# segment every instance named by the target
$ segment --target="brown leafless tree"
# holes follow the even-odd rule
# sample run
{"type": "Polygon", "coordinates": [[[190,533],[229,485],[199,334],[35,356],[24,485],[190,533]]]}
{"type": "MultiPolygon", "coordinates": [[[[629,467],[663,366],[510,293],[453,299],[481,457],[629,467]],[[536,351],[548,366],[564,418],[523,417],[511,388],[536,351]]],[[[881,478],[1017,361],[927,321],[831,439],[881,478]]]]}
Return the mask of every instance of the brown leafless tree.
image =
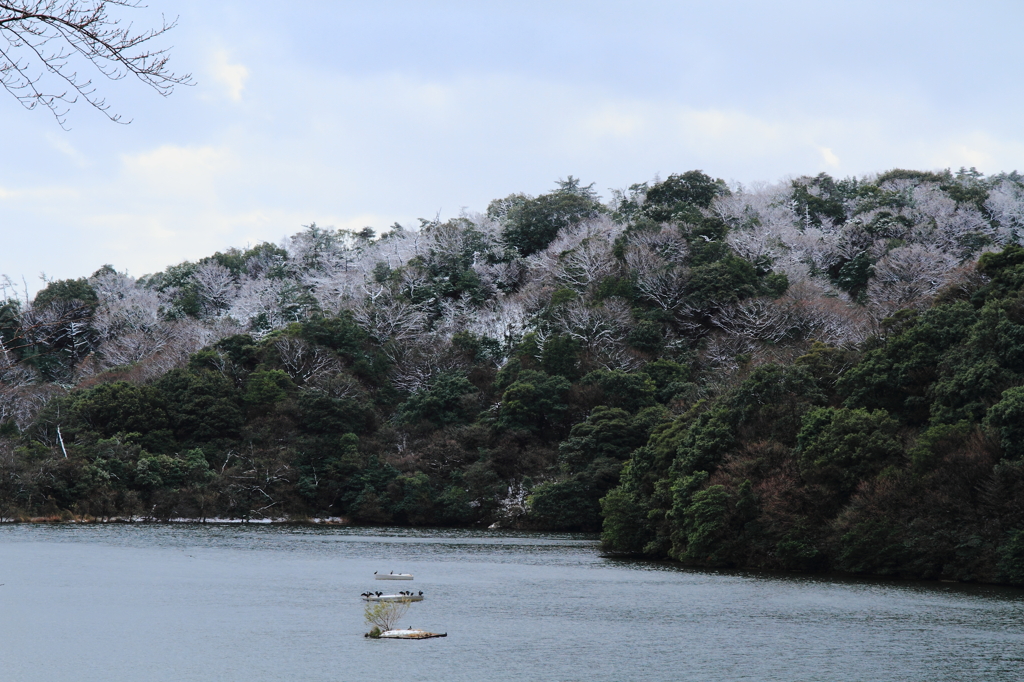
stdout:
{"type": "Polygon", "coordinates": [[[98,92],[89,73],[97,73],[108,79],[118,81],[132,75],[165,97],[172,92],[175,85],[190,84],[191,75],[177,75],[170,70],[168,49],[153,48],[153,42],[175,27],[177,20],[162,18],[159,27],[140,30],[122,18],[125,10],[145,8],[138,0],[0,0],[0,84],[26,108],[31,109],[41,106],[49,110],[63,128],[70,106],[82,100],[115,122],[121,122],[121,116],[111,111],[110,106],[98,92]]]}

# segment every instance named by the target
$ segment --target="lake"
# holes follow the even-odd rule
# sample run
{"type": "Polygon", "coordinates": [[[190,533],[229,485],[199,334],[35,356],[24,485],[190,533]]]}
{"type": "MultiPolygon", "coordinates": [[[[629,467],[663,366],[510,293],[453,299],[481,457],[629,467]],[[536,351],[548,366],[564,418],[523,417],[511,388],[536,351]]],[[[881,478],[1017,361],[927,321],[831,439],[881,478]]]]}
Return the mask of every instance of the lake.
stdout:
{"type": "Polygon", "coordinates": [[[583,681],[670,680],[677,682],[730,680],[783,681],[1015,681],[1024,680],[1024,590],[954,584],[862,581],[813,576],[701,571],[666,564],[601,558],[594,535],[496,531],[295,526],[290,525],[0,525],[0,679],[6,682],[105,681],[435,681],[536,680],[583,681]],[[447,638],[418,641],[366,640],[361,591],[423,590],[426,600],[413,604],[401,624],[449,634],[447,638]],[[373,571],[413,572],[413,582],[374,582],[373,571]]]}

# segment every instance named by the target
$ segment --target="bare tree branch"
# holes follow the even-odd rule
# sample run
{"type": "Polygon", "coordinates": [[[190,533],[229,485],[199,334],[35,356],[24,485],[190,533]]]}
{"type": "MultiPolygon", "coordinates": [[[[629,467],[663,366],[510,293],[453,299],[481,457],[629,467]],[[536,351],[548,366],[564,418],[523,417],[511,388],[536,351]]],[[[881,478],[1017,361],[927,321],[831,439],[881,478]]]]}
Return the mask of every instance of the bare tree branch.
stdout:
{"type": "Polygon", "coordinates": [[[98,94],[91,78],[80,74],[79,67],[90,67],[109,80],[121,80],[128,76],[134,76],[163,96],[169,95],[176,85],[190,85],[191,74],[177,75],[168,69],[168,48],[152,49],[149,44],[175,27],[177,21],[163,18],[158,28],[136,31],[132,23],[122,24],[122,19],[111,14],[110,10],[145,8],[138,0],[0,0],[0,84],[25,107],[31,110],[41,105],[50,111],[62,127],[66,127],[66,114],[80,98],[115,122],[122,122],[120,114],[113,113],[105,99],[98,94]]]}

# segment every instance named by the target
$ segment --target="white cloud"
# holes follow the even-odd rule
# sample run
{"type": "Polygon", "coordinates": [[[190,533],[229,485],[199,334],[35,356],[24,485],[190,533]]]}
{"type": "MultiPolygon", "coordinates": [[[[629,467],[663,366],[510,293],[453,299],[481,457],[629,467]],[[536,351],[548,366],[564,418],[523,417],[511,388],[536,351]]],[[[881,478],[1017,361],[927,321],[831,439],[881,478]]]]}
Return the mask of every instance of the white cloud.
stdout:
{"type": "Polygon", "coordinates": [[[0,187],[0,200],[26,207],[41,209],[42,213],[49,213],[66,205],[80,200],[82,194],[79,189],[70,187],[55,185],[41,185],[16,188],[0,187]]]}
{"type": "Polygon", "coordinates": [[[88,159],[72,145],[65,135],[61,135],[54,132],[47,132],[46,137],[47,141],[51,147],[59,152],[72,161],[77,167],[84,168],[89,165],[88,159]]]}
{"type": "Polygon", "coordinates": [[[778,125],[743,111],[715,109],[717,108],[700,109],[682,107],[678,115],[679,121],[684,128],[702,138],[711,138],[715,140],[742,138],[748,143],[754,140],[771,141],[778,139],[780,131],[778,125]]]}
{"type": "Polygon", "coordinates": [[[122,171],[118,180],[123,186],[132,188],[134,195],[158,199],[162,203],[179,201],[216,200],[218,184],[236,170],[237,165],[230,150],[223,146],[191,146],[161,145],[155,149],[141,153],[121,156],[122,171]]]}
{"type": "Polygon", "coordinates": [[[829,167],[838,168],[840,165],[840,161],[837,155],[833,152],[831,148],[825,147],[818,147],[823,160],[829,167]]]}
{"type": "Polygon", "coordinates": [[[937,135],[930,139],[916,140],[913,161],[904,162],[900,167],[919,167],[933,169],[949,168],[955,170],[961,167],[974,167],[985,173],[1017,170],[1021,169],[1021,160],[1024,156],[1024,140],[1005,136],[998,136],[989,132],[975,131],[959,135],[941,136],[937,135]]]}
{"type": "Polygon", "coordinates": [[[644,116],[637,112],[629,112],[613,106],[608,106],[597,112],[587,115],[581,123],[581,128],[597,138],[606,136],[621,138],[629,138],[642,130],[647,122],[644,116]]]}
{"type": "Polygon", "coordinates": [[[229,98],[237,102],[241,101],[244,88],[250,72],[246,65],[228,63],[229,56],[227,50],[218,50],[212,54],[212,62],[209,67],[211,74],[216,81],[223,85],[229,98]]]}

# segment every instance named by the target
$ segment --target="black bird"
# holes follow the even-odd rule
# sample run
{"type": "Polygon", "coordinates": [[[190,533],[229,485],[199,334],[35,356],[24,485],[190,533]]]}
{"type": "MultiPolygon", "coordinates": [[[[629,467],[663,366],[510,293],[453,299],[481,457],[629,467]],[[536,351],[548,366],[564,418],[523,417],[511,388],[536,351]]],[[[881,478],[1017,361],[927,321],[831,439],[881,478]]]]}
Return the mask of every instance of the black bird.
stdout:
{"type": "Polygon", "coordinates": [[[419,591],[418,595],[421,596],[423,595],[423,591],[419,591]]]}
{"type": "Polygon", "coordinates": [[[377,571],[376,572],[375,570],[374,575],[377,575],[377,571]]]}

